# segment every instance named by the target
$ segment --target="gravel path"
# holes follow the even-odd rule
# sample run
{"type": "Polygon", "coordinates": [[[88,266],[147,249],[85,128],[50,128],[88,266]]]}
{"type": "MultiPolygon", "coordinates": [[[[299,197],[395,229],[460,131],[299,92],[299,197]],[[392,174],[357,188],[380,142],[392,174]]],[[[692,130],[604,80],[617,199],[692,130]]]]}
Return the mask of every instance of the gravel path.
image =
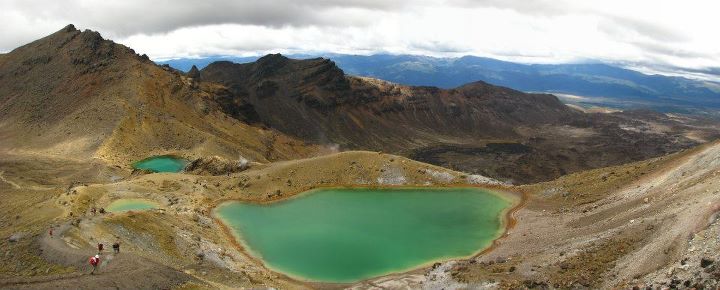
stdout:
{"type": "Polygon", "coordinates": [[[189,281],[198,281],[191,276],[182,272],[138,256],[125,252],[115,255],[110,252],[102,255],[102,261],[94,276],[89,274],[91,269],[87,260],[95,253],[94,249],[88,248],[77,249],[68,245],[61,236],[70,228],[71,224],[64,224],[56,229],[54,237],[44,234],[38,241],[44,258],[54,263],[75,267],[78,271],[69,274],[16,278],[0,280],[0,288],[7,289],[166,289],[178,286],[189,281]]]}

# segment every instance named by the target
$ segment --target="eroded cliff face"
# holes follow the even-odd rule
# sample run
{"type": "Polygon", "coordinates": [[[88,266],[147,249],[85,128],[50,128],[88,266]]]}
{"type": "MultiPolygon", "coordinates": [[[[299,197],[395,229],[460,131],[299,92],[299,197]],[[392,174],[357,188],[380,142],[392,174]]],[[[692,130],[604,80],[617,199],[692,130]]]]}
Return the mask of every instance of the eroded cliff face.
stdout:
{"type": "Polygon", "coordinates": [[[452,90],[444,90],[432,87],[408,87],[366,78],[348,77],[331,61],[326,59],[294,60],[280,55],[267,55],[254,63],[238,64],[227,62],[215,62],[200,72],[200,80],[216,82],[226,85],[232,93],[234,99],[244,100],[240,106],[250,103],[259,116],[259,120],[271,127],[314,142],[334,142],[350,147],[376,145],[375,149],[402,148],[409,142],[435,141],[433,136],[422,137],[419,133],[458,137],[516,137],[513,127],[526,124],[538,125],[555,123],[563,119],[581,116],[582,114],[563,105],[552,95],[528,94],[479,82],[474,83],[452,90]],[[400,141],[396,146],[391,143],[394,138],[400,141]]]}

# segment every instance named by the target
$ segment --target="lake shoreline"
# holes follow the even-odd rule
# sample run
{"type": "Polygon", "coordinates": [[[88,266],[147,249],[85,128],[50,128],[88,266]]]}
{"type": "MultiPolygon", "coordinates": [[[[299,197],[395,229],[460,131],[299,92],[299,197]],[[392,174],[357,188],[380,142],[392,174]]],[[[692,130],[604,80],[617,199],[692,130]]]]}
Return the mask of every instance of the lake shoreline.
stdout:
{"type": "Polygon", "coordinates": [[[432,266],[433,264],[456,260],[463,260],[472,259],[491,251],[500,244],[500,240],[507,235],[508,231],[516,225],[517,221],[514,217],[514,213],[524,206],[527,200],[527,193],[510,190],[507,186],[499,185],[452,184],[443,186],[317,186],[311,189],[298,192],[280,197],[262,201],[238,199],[226,199],[218,200],[211,209],[213,219],[220,227],[233,246],[258,265],[283,278],[315,288],[319,287],[326,288],[344,287],[356,284],[389,277],[414,273],[432,266]],[[266,264],[261,255],[250,249],[245,240],[238,231],[233,230],[217,213],[217,209],[224,204],[235,201],[261,205],[266,205],[295,199],[325,189],[376,189],[380,190],[387,189],[452,189],[454,188],[465,188],[482,190],[506,201],[509,205],[500,212],[500,225],[495,238],[492,239],[488,245],[481,248],[469,255],[456,257],[444,257],[433,259],[408,269],[393,271],[388,271],[384,274],[349,282],[330,282],[316,281],[289,273],[284,273],[266,264]]]}

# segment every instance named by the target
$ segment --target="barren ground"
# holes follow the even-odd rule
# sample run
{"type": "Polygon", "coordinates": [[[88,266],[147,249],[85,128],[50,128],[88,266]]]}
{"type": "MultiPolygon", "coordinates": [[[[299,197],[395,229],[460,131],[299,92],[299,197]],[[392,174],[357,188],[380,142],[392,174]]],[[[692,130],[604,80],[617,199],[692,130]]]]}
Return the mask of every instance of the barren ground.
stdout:
{"type": "Polygon", "coordinates": [[[694,149],[646,161],[576,173],[548,182],[517,187],[495,184],[491,179],[465,174],[391,155],[372,152],[347,152],[306,159],[254,165],[246,171],[219,176],[162,173],[138,175],[121,168],[104,166],[102,161],[73,160],[5,155],[0,163],[1,218],[4,253],[0,253],[0,288],[76,288],[80,287],[163,288],[220,288],[266,286],[280,288],[460,288],[473,287],[506,288],[529,287],[569,288],[574,287],[604,288],[631,287],[637,285],[703,284],[717,288],[717,266],[702,268],[699,264],[701,259],[718,260],[717,223],[713,223],[715,213],[720,207],[720,143],[711,143],[694,149]],[[526,194],[526,205],[513,214],[517,223],[492,250],[473,258],[439,263],[431,267],[348,285],[299,282],[265,269],[261,263],[245,254],[212,217],[212,208],[223,200],[238,199],[262,202],[286,198],[308,189],[323,186],[372,186],[453,185],[478,184],[526,194]],[[102,208],[117,198],[148,198],[161,204],[161,208],[149,211],[91,215],[90,207],[102,208]],[[87,275],[86,259],[95,252],[94,245],[99,242],[109,245],[116,239],[121,240],[123,252],[118,255],[106,254],[98,275],[87,275]],[[47,236],[47,229],[52,225],[56,226],[54,239],[47,236]]]}

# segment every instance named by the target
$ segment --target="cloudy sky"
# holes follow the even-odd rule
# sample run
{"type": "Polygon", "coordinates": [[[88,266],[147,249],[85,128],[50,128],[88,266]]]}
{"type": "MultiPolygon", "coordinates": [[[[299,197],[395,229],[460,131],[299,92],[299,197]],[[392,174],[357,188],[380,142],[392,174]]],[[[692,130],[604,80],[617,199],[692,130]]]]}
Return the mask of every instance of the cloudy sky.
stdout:
{"type": "Polygon", "coordinates": [[[713,71],[720,76],[719,0],[414,0],[264,0],[258,1],[198,0],[121,0],[114,1],[92,0],[1,0],[0,17],[3,21],[0,51],[6,51],[55,31],[72,22],[80,29],[98,30],[105,36],[156,59],[218,55],[257,55],[271,52],[298,53],[328,52],[361,54],[384,53],[405,53],[438,56],[478,55],[529,63],[553,63],[599,61],[617,63],[646,70],[701,75],[713,71]]]}

